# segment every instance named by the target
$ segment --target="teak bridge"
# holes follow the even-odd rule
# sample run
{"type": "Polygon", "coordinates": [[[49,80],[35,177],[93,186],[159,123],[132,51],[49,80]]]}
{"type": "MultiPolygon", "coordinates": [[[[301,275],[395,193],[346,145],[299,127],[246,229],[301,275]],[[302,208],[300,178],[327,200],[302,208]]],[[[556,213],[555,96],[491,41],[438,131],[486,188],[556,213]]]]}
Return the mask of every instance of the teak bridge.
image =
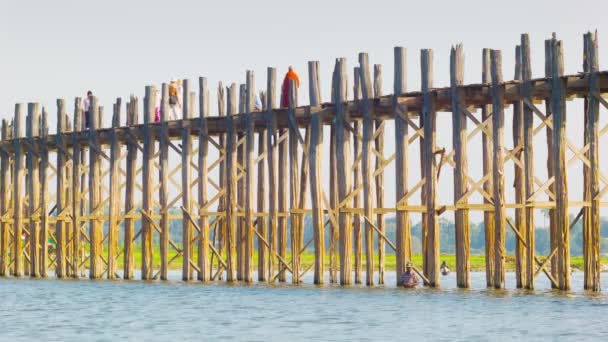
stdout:
{"type": "Polygon", "coordinates": [[[360,53],[354,72],[353,100],[348,100],[347,59],[338,57],[333,73],[331,103],[321,102],[319,62],[308,62],[309,106],[297,106],[297,86],[291,81],[289,108],[277,108],[276,70],[269,67],[262,111],[255,111],[254,72],[247,71],[245,85],[218,86],[218,116],[210,116],[210,90],[205,78],[199,78],[198,97],[190,80],[183,80],[183,120],[169,121],[168,84],[162,84],[159,124],[154,122],[157,92],[154,86],[146,86],[141,124],[138,99],[132,96],[126,104],[126,125],[121,126],[122,99],[113,104],[112,127],[101,128],[103,108],[92,98],[90,128],[85,130],[80,98],[75,99],[73,115],[68,116],[66,101],[57,99],[57,133],[49,134],[47,112],[37,103],[22,104],[16,104],[14,120],[2,122],[0,149],[0,275],[47,277],[53,269],[56,277],[134,278],[136,261],[141,264],[141,279],[167,279],[172,264],[181,263],[183,280],[272,281],[301,282],[306,272],[314,272],[314,283],[335,282],[342,284],[384,282],[387,246],[395,252],[397,280],[412,256],[410,215],[421,215],[423,267],[415,270],[428,286],[439,286],[439,216],[454,211],[458,287],[470,287],[470,211],[484,212],[487,286],[505,287],[506,229],[515,232],[516,287],[532,288],[539,273],[546,275],[554,288],[570,290],[571,276],[569,230],[582,219],[584,242],[584,288],[600,290],[600,208],[608,205],[600,200],[608,190],[608,178],[600,172],[598,139],[608,132],[608,126],[598,129],[600,106],[608,107],[601,93],[608,92],[608,72],[599,71],[596,33],[584,35],[584,71],[576,75],[563,75],[562,43],[554,37],[545,41],[545,78],[532,78],[529,37],[525,33],[516,49],[515,81],[503,81],[501,51],[483,49],[482,84],[463,85],[464,57],[462,45],[451,48],[449,88],[433,87],[433,50],[421,50],[421,91],[406,91],[406,49],[394,48],[394,95],[383,95],[381,65],[370,67],[367,53],[360,53]],[[566,136],[566,102],[576,98],[584,99],[584,147],[578,148],[566,136]],[[551,253],[545,257],[535,255],[534,215],[541,209],[549,209],[551,253]],[[568,200],[567,171],[574,162],[583,163],[584,190],[583,201],[568,200]],[[452,151],[437,147],[437,112],[451,112],[452,151]],[[437,183],[443,166],[453,168],[453,203],[439,204],[437,183]],[[538,166],[533,144],[534,136],[546,133],[548,161],[538,166]],[[483,161],[469,162],[467,141],[478,135],[482,137],[483,161]],[[330,174],[322,173],[324,126],[332,127],[329,142],[330,174]],[[385,122],[394,120],[395,152],[385,154],[385,122]],[[505,170],[514,167],[514,203],[505,200],[505,170]],[[512,106],[513,147],[505,146],[505,111],[512,106]],[[386,214],[396,214],[396,241],[392,241],[386,234],[386,214]],[[384,186],[396,187],[395,207],[385,206],[384,186]],[[171,239],[170,222],[178,219],[182,228],[181,242],[171,239]],[[410,164],[420,168],[421,177],[414,185],[407,180],[410,164]],[[304,242],[305,215],[312,215],[313,237],[304,242]],[[468,173],[471,167],[483,168],[483,178],[473,180],[468,173]],[[409,157],[410,144],[419,144],[420,161],[409,157]],[[306,265],[301,257],[306,250],[314,250],[314,261],[306,265]],[[395,180],[383,178],[385,168],[395,167],[395,180]],[[547,168],[548,179],[539,179],[534,168],[547,168]],[[581,208],[573,221],[568,214],[571,209],[581,208]],[[210,149],[215,149],[219,158],[210,161],[210,149]],[[478,204],[469,198],[475,193],[482,196],[478,204]],[[168,165],[171,154],[182,163],[168,165]],[[324,177],[329,178],[329,189],[322,186],[324,177]],[[514,210],[513,220],[505,213],[514,210]]]}

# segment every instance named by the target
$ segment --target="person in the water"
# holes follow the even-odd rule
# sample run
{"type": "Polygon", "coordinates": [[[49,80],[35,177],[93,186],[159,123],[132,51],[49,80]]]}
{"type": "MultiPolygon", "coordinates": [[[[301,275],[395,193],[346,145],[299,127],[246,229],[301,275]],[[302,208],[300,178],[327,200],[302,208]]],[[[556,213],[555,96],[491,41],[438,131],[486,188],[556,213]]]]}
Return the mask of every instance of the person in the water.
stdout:
{"type": "Polygon", "coordinates": [[[402,275],[400,280],[403,287],[408,288],[414,288],[418,285],[419,281],[417,276],[415,272],[413,270],[413,266],[411,262],[406,263],[406,270],[402,275]]]}
{"type": "Polygon", "coordinates": [[[449,275],[450,271],[450,270],[446,262],[447,261],[443,261],[441,265],[441,266],[440,270],[442,275],[445,276],[449,275]]]}

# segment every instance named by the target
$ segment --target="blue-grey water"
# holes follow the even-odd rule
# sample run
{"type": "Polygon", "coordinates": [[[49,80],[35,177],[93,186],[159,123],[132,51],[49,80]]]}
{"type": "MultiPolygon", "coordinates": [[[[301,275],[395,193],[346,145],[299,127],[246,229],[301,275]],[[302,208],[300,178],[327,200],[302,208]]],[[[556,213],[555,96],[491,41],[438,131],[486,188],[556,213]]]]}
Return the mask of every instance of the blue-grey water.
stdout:
{"type": "MultiPolygon", "coordinates": [[[[310,285],[310,277],[305,279],[309,284],[297,286],[275,284],[229,285],[221,282],[209,284],[185,283],[178,280],[163,282],[124,281],[0,279],[0,341],[198,341],[221,340],[282,341],[420,340],[451,340],[474,341],[523,339],[528,340],[564,340],[579,341],[608,339],[608,295],[582,292],[582,273],[573,273],[573,292],[565,293],[548,289],[550,283],[540,277],[535,291],[514,290],[513,274],[508,274],[507,290],[485,290],[485,274],[472,273],[472,290],[455,289],[455,274],[442,278],[442,289],[403,289],[394,287],[394,274],[389,274],[387,285],[370,289],[361,286],[345,287],[330,285],[319,287],[310,285]]],[[[606,284],[608,276],[604,273],[601,280],[606,284]]]]}

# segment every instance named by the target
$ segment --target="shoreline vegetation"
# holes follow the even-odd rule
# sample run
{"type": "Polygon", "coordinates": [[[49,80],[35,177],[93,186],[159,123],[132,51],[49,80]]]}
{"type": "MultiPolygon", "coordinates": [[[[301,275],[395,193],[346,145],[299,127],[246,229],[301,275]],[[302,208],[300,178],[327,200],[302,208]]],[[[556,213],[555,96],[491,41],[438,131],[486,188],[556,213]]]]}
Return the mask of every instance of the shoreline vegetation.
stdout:
{"type": "MultiPolygon", "coordinates": [[[[470,255],[470,271],[474,272],[485,271],[485,255],[470,255]]],[[[174,270],[182,269],[182,260],[181,256],[175,257],[177,253],[172,249],[169,253],[169,260],[174,260],[169,265],[169,269],[174,270]]],[[[452,254],[441,254],[440,259],[441,262],[445,261],[450,269],[455,273],[456,267],[456,256],[452,254]]],[[[385,254],[385,270],[393,272],[396,268],[396,254],[385,254]]],[[[582,256],[573,256],[571,259],[572,272],[582,271],[584,266],[584,261],[582,256]]],[[[301,256],[302,258],[301,263],[305,269],[307,265],[314,263],[314,253],[305,252],[301,256]]],[[[506,259],[506,271],[515,271],[515,259],[513,255],[508,255],[506,259]]],[[[134,254],[135,265],[135,269],[141,269],[141,250],[137,247],[134,254]]],[[[412,256],[412,261],[417,268],[422,269],[422,254],[416,254],[412,256]]],[[[154,254],[154,268],[160,268],[160,249],[155,247],[154,254]]],[[[608,257],[601,257],[602,272],[608,271],[608,257]]],[[[257,250],[253,257],[253,268],[257,269],[258,262],[257,250]]],[[[329,270],[329,255],[325,255],[325,269],[329,270]]],[[[366,262],[365,254],[362,257],[362,270],[365,270],[366,262]]],[[[122,269],[124,260],[121,256],[118,261],[118,267],[122,269]]],[[[376,252],[374,263],[376,270],[378,266],[378,255],[376,252]]],[[[286,259],[289,263],[292,254],[288,252],[286,259]]],[[[212,254],[214,265],[217,265],[217,258],[212,254]]],[[[544,261],[547,256],[539,256],[540,261],[544,261]]],[[[198,255],[195,250],[194,255],[198,255]]],[[[353,263],[353,271],[354,269],[354,261],[353,263]]]]}

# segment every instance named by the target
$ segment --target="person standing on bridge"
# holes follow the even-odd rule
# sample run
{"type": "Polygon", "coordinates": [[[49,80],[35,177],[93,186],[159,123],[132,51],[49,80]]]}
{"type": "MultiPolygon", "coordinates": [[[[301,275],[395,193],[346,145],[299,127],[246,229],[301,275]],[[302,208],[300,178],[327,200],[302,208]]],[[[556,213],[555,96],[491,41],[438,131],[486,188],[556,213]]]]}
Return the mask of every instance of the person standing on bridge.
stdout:
{"type": "Polygon", "coordinates": [[[170,107],[169,120],[177,120],[179,117],[179,107],[181,107],[179,96],[179,87],[178,82],[174,79],[172,79],[169,86],[169,103],[170,107]]]}
{"type": "Polygon", "coordinates": [[[400,281],[401,285],[406,288],[414,288],[420,283],[416,274],[413,270],[413,265],[411,262],[407,262],[406,266],[406,270],[402,275],[400,281]]]}
{"type": "Polygon", "coordinates": [[[87,95],[84,100],[83,103],[84,120],[85,124],[85,128],[88,129],[90,128],[90,109],[93,96],[93,94],[91,90],[87,91],[87,95]]]}
{"type": "Polygon", "coordinates": [[[292,66],[289,66],[288,72],[286,74],[283,81],[281,91],[281,108],[288,108],[290,99],[289,98],[289,93],[290,81],[294,81],[296,89],[299,88],[300,82],[298,74],[294,71],[292,66]]]}

